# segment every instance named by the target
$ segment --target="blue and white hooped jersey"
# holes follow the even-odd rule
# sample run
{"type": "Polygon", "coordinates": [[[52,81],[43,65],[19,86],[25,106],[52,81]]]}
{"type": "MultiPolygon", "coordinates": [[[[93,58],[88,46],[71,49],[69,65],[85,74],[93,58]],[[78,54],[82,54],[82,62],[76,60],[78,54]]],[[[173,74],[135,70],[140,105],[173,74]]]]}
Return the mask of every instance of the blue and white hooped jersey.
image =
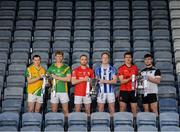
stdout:
{"type": "MultiPolygon", "coordinates": [[[[111,80],[112,80],[114,75],[116,75],[116,69],[113,67],[109,65],[105,70],[103,67],[99,66],[95,69],[95,74],[98,79],[111,80]]],[[[112,93],[114,92],[114,88],[112,84],[99,84],[98,82],[98,88],[99,92],[104,93],[112,93]]]]}

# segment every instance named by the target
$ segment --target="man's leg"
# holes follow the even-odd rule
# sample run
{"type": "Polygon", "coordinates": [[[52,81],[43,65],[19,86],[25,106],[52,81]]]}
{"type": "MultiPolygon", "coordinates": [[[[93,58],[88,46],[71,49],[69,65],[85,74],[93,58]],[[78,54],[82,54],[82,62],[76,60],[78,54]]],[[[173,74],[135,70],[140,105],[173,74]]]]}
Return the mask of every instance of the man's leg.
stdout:
{"type": "Polygon", "coordinates": [[[58,103],[51,103],[51,111],[53,112],[57,112],[58,110],[58,103]]]}
{"type": "Polygon", "coordinates": [[[68,117],[69,111],[68,107],[68,103],[62,103],[62,107],[65,117],[68,117]]]}
{"type": "Polygon", "coordinates": [[[137,111],[137,103],[133,103],[129,104],[131,105],[131,110],[133,114],[134,117],[136,117],[137,111]]]}
{"type": "Polygon", "coordinates": [[[144,113],[145,112],[149,112],[149,104],[143,104],[144,113]]]}
{"type": "Polygon", "coordinates": [[[35,112],[39,113],[41,110],[42,103],[40,103],[36,102],[35,107],[35,112]]]}
{"type": "Polygon", "coordinates": [[[34,112],[34,110],[35,102],[28,102],[28,112],[34,112]]]}
{"type": "Polygon", "coordinates": [[[90,110],[91,104],[85,104],[85,111],[90,118],[90,110]]]}
{"type": "Polygon", "coordinates": [[[98,103],[98,111],[100,112],[104,112],[104,103],[98,103]]]}
{"type": "Polygon", "coordinates": [[[109,103],[108,105],[111,118],[112,117],[113,117],[115,111],[115,107],[114,109],[115,106],[114,103],[109,103]]]}
{"type": "Polygon", "coordinates": [[[28,112],[34,112],[36,99],[35,97],[36,96],[32,94],[28,94],[28,101],[27,99],[28,105],[28,112]]]}
{"type": "Polygon", "coordinates": [[[75,110],[76,112],[80,112],[81,111],[82,97],[80,96],[75,96],[74,101],[75,106],[75,110]]]}
{"type": "Polygon", "coordinates": [[[152,103],[150,104],[150,108],[151,112],[154,112],[158,118],[158,109],[157,102],[152,103]]]}
{"type": "Polygon", "coordinates": [[[120,108],[120,112],[125,112],[126,110],[127,104],[124,102],[120,101],[119,106],[120,108]]]}

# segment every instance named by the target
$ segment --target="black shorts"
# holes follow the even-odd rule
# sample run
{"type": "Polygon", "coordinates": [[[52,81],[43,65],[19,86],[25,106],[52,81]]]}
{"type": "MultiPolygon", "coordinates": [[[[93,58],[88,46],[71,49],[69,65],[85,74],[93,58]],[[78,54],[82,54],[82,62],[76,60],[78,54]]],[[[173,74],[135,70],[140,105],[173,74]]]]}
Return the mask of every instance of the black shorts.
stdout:
{"type": "Polygon", "coordinates": [[[120,91],[120,97],[119,98],[120,102],[131,103],[137,103],[137,97],[135,95],[135,91],[120,91]]]}
{"type": "Polygon", "coordinates": [[[148,95],[144,97],[144,95],[142,95],[142,103],[145,104],[150,104],[156,102],[157,102],[157,94],[153,93],[151,94],[146,94],[148,95]]]}

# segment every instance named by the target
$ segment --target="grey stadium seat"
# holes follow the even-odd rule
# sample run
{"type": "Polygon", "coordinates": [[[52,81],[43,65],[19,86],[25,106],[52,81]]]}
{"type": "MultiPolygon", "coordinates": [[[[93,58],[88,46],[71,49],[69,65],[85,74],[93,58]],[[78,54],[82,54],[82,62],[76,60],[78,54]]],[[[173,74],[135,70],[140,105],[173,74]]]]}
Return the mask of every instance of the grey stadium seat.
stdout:
{"type": "Polygon", "coordinates": [[[16,30],[31,30],[32,32],[33,26],[33,21],[31,20],[20,20],[16,21],[16,30]]]}
{"type": "Polygon", "coordinates": [[[97,20],[97,19],[102,20],[110,20],[111,15],[109,10],[96,10],[94,13],[94,19],[97,20]]]}
{"type": "Polygon", "coordinates": [[[29,56],[28,53],[24,52],[13,52],[12,54],[11,52],[10,59],[10,63],[23,63],[28,64],[29,60],[29,56]]]}
{"type": "Polygon", "coordinates": [[[105,29],[110,30],[110,21],[106,20],[95,20],[94,23],[94,30],[102,29],[102,30],[104,29],[107,30],[105,29]]]}
{"type": "Polygon", "coordinates": [[[0,20],[14,20],[15,18],[15,11],[11,10],[1,10],[0,15],[0,20]]]}
{"type": "Polygon", "coordinates": [[[37,20],[52,20],[53,18],[53,11],[51,10],[38,10],[37,13],[37,20]]]}
{"type": "Polygon", "coordinates": [[[32,45],[33,50],[32,48],[33,52],[48,52],[49,54],[50,50],[50,43],[46,41],[35,41],[32,45]]]}
{"type": "Polygon", "coordinates": [[[75,4],[76,11],[77,10],[91,10],[91,7],[92,5],[90,1],[77,1],[75,4]]]}
{"type": "Polygon", "coordinates": [[[64,128],[59,125],[47,125],[49,126],[45,127],[44,132],[51,132],[53,131],[51,130],[56,131],[64,132],[64,128]]]}
{"type": "Polygon", "coordinates": [[[18,86],[17,87],[19,86],[20,87],[25,87],[25,77],[22,75],[9,75],[9,77],[8,75],[6,79],[7,83],[7,85],[6,83],[7,87],[15,86],[14,87],[18,86]]]}
{"type": "Polygon", "coordinates": [[[35,30],[34,33],[34,41],[39,40],[47,41],[51,41],[51,32],[48,30],[35,30]]]}
{"type": "Polygon", "coordinates": [[[74,41],[79,40],[85,40],[90,41],[91,39],[91,32],[88,30],[75,30],[74,35],[74,41]]]}
{"type": "Polygon", "coordinates": [[[19,114],[11,112],[4,112],[0,114],[0,126],[13,126],[17,128],[18,128],[19,122],[19,114]]]}
{"type": "Polygon", "coordinates": [[[2,41],[11,42],[12,38],[11,39],[12,32],[7,30],[0,30],[0,40],[2,41]]]}
{"type": "Polygon", "coordinates": [[[170,40],[170,35],[169,30],[163,29],[155,29],[157,30],[153,30],[152,35],[152,37],[153,41],[158,40],[170,40]]]}
{"type": "Polygon", "coordinates": [[[130,42],[129,41],[117,40],[113,42],[113,52],[126,51],[130,51],[130,42]]]}
{"type": "Polygon", "coordinates": [[[89,54],[90,50],[90,42],[86,41],[76,40],[73,44],[73,52],[83,51],[84,52],[88,52],[89,54]]]}
{"type": "Polygon", "coordinates": [[[0,52],[0,63],[4,63],[6,65],[8,61],[8,54],[4,52],[0,52]]]}
{"type": "Polygon", "coordinates": [[[174,84],[175,78],[173,74],[168,74],[166,73],[165,75],[165,73],[161,75],[161,81],[160,85],[167,85],[174,86],[174,84]]]}
{"type": "Polygon", "coordinates": [[[26,41],[16,41],[12,43],[12,52],[25,52],[29,53],[30,51],[30,42],[26,41]]]}
{"type": "Polygon", "coordinates": [[[17,19],[20,20],[34,20],[35,14],[33,10],[19,10],[18,13],[17,19]]]}
{"type": "Polygon", "coordinates": [[[113,23],[113,30],[120,29],[129,29],[130,28],[130,24],[129,20],[114,20],[113,23]]]}
{"type": "Polygon", "coordinates": [[[152,19],[167,19],[168,21],[168,14],[167,10],[152,10],[152,19]]]}
{"type": "Polygon", "coordinates": [[[173,98],[160,98],[159,101],[159,111],[160,113],[167,112],[178,112],[178,107],[177,100],[173,98]]]}
{"type": "Polygon", "coordinates": [[[110,31],[108,30],[95,30],[94,33],[94,41],[99,40],[109,40],[110,42],[110,31]]]}
{"type": "Polygon", "coordinates": [[[113,13],[113,19],[116,20],[124,20],[122,19],[126,20],[129,20],[130,18],[130,14],[129,10],[115,10],[113,13]]]}
{"type": "Polygon", "coordinates": [[[141,40],[137,40],[133,43],[134,51],[146,51],[150,52],[151,50],[151,43],[148,41],[141,40]]]}
{"type": "Polygon", "coordinates": [[[46,9],[50,10],[53,10],[54,8],[54,2],[52,1],[39,1],[37,4],[38,11],[39,10],[46,10],[44,9],[48,10],[46,9]]]}
{"type": "Polygon", "coordinates": [[[169,24],[168,20],[162,19],[156,19],[152,21],[152,28],[155,29],[168,29],[169,28],[169,24]]]}
{"type": "Polygon", "coordinates": [[[114,119],[113,117],[114,123],[114,125],[115,127],[120,126],[127,125],[132,126],[133,124],[133,117],[132,113],[128,112],[118,112],[114,114],[114,119]]]}
{"type": "Polygon", "coordinates": [[[123,40],[130,41],[130,31],[128,30],[114,30],[113,33],[113,41],[119,40],[123,40]]]}
{"type": "Polygon", "coordinates": [[[14,41],[26,41],[31,42],[32,36],[31,31],[27,30],[16,30],[14,33],[14,41]]]}
{"type": "Polygon", "coordinates": [[[129,10],[129,1],[114,1],[113,4],[113,9],[116,10],[129,10]]]}
{"type": "Polygon", "coordinates": [[[140,1],[136,0],[138,1],[133,1],[132,4],[132,9],[135,10],[141,10],[148,9],[148,2],[146,1],[142,1],[138,0],[140,1]]]}
{"type": "Polygon", "coordinates": [[[144,125],[145,126],[141,126],[138,128],[138,132],[150,131],[157,132],[158,132],[158,129],[156,127],[152,126],[144,125]]]}
{"type": "Polygon", "coordinates": [[[72,1],[57,1],[56,5],[56,9],[59,10],[72,10],[72,9],[73,4],[72,1]]]}
{"type": "Polygon", "coordinates": [[[109,10],[110,8],[110,2],[108,1],[95,1],[94,5],[95,7],[94,6],[95,10],[101,10],[101,9],[105,10],[109,10]]]}
{"type": "Polygon", "coordinates": [[[110,117],[109,113],[103,112],[94,112],[96,113],[92,113],[91,116],[91,127],[101,125],[99,126],[108,127],[110,126],[110,117]]]}
{"type": "Polygon", "coordinates": [[[15,64],[17,63],[9,65],[8,74],[11,75],[24,75],[25,72],[27,67],[26,64],[17,64],[19,63],[15,64]]]}
{"type": "Polygon", "coordinates": [[[74,23],[74,30],[91,30],[91,21],[89,20],[76,20],[74,23]]]}
{"type": "Polygon", "coordinates": [[[52,21],[48,20],[37,20],[35,23],[35,30],[50,30],[51,32],[52,28],[52,21]]]}
{"type": "Polygon", "coordinates": [[[176,126],[164,126],[161,128],[161,132],[165,132],[169,131],[174,132],[180,131],[180,128],[176,126]]]}
{"type": "Polygon", "coordinates": [[[170,112],[166,112],[164,113],[160,113],[160,118],[159,116],[160,122],[160,128],[162,128],[164,126],[177,126],[178,128],[179,124],[179,114],[178,113],[170,112]]]}
{"type": "Polygon", "coordinates": [[[4,98],[5,100],[8,99],[23,100],[23,90],[24,92],[23,88],[19,87],[6,87],[4,90],[4,98]]]}
{"type": "Polygon", "coordinates": [[[161,9],[164,10],[162,9],[166,10],[167,8],[167,2],[165,1],[158,0],[156,1],[151,1],[151,9],[154,10],[161,9]]]}
{"type": "Polygon", "coordinates": [[[79,112],[72,112],[74,113],[70,113],[68,116],[68,126],[74,126],[72,125],[77,126],[79,125],[80,126],[78,127],[83,126],[87,127],[87,114],[79,112]]]}
{"type": "Polygon", "coordinates": [[[91,128],[91,132],[98,131],[102,131],[111,132],[110,129],[111,128],[107,126],[97,125],[96,126],[92,126],[91,128]]]}
{"type": "Polygon", "coordinates": [[[56,20],[55,23],[55,30],[71,30],[72,22],[69,20],[56,20]]]}
{"type": "Polygon", "coordinates": [[[171,51],[171,43],[169,41],[165,40],[157,40],[153,42],[153,48],[154,52],[157,51],[171,51]]]}
{"type": "Polygon", "coordinates": [[[8,55],[10,48],[10,43],[8,42],[3,41],[1,42],[0,43],[0,52],[6,52],[8,55]]]}
{"type": "Polygon", "coordinates": [[[6,9],[9,10],[16,10],[17,6],[17,3],[14,1],[8,0],[6,1],[1,1],[0,6],[0,8],[6,10],[6,9]]]}
{"type": "Polygon", "coordinates": [[[149,41],[150,39],[150,31],[149,30],[141,29],[136,29],[138,30],[134,30],[133,33],[133,38],[134,42],[136,40],[145,40],[149,41]]]}
{"type": "Polygon", "coordinates": [[[161,62],[165,61],[166,62],[172,62],[172,53],[168,51],[156,51],[154,54],[154,58],[155,62],[159,62],[157,61],[161,62]]]}
{"type": "Polygon", "coordinates": [[[60,10],[56,11],[56,20],[72,20],[72,11],[70,10],[60,10]]]}
{"type": "Polygon", "coordinates": [[[8,30],[12,31],[14,27],[13,25],[13,21],[11,20],[1,20],[0,23],[0,30],[8,30]]]}
{"type": "Polygon", "coordinates": [[[58,126],[64,127],[64,115],[62,113],[58,113],[48,112],[50,113],[46,113],[45,116],[45,126],[52,125],[60,125],[58,126]]]}
{"type": "Polygon", "coordinates": [[[1,128],[0,126],[0,131],[8,131],[17,132],[17,128],[12,126],[2,126],[1,128]]]}
{"type": "Polygon", "coordinates": [[[3,100],[2,103],[2,112],[8,112],[21,113],[22,109],[22,100],[14,99],[5,99],[7,100],[3,100]]]}
{"type": "Polygon", "coordinates": [[[64,40],[69,41],[71,40],[71,32],[68,30],[56,30],[54,33],[54,41],[60,40],[64,40]]]}
{"type": "Polygon", "coordinates": [[[134,132],[134,128],[132,126],[122,125],[123,126],[118,126],[114,128],[114,132],[126,132],[126,131],[130,132],[134,132]]]}
{"type": "Polygon", "coordinates": [[[87,127],[82,126],[78,126],[74,125],[69,127],[67,132],[75,132],[73,131],[80,132],[87,132],[87,127]]]}
{"type": "Polygon", "coordinates": [[[149,52],[147,51],[138,51],[134,52],[133,58],[134,62],[135,63],[140,61],[141,62],[145,61],[144,60],[144,56],[145,54],[149,54],[149,52]]]}
{"type": "Polygon", "coordinates": [[[149,20],[133,20],[132,27],[134,29],[149,29],[149,20]]]}
{"type": "Polygon", "coordinates": [[[93,52],[104,51],[110,51],[110,45],[109,41],[99,40],[95,41],[94,40],[93,47],[93,52]]]}
{"type": "Polygon", "coordinates": [[[149,18],[149,14],[148,10],[134,10],[133,13],[133,20],[137,19],[141,19],[139,20],[144,19],[148,20],[149,18]]]}
{"type": "Polygon", "coordinates": [[[33,126],[39,126],[37,127],[41,128],[42,119],[42,115],[39,113],[24,113],[22,116],[22,124],[23,128],[25,126],[30,126],[28,125],[33,126]]]}
{"type": "Polygon", "coordinates": [[[139,112],[138,114],[137,112],[137,117],[136,121],[137,123],[137,127],[139,127],[143,125],[150,125],[156,127],[156,117],[155,113],[149,112],[139,112]]]}
{"type": "Polygon", "coordinates": [[[20,1],[19,4],[19,9],[22,10],[34,10],[35,8],[35,1],[20,1]]]}
{"type": "Polygon", "coordinates": [[[52,48],[53,52],[59,50],[61,50],[65,52],[70,52],[70,42],[69,42],[65,40],[57,40],[59,41],[55,41],[53,44],[53,47],[52,48]]]}
{"type": "Polygon", "coordinates": [[[21,128],[21,132],[26,132],[30,130],[32,132],[41,132],[41,129],[39,127],[35,126],[26,126],[21,128]]]}

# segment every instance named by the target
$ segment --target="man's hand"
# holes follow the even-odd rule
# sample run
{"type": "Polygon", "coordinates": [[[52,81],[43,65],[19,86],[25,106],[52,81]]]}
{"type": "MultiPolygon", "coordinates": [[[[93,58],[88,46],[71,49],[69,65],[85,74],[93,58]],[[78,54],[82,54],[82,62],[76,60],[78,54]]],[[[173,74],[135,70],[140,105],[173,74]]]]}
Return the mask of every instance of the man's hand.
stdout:
{"type": "Polygon", "coordinates": [[[54,79],[58,80],[58,76],[57,76],[53,74],[51,74],[51,77],[54,79]]]}
{"type": "Polygon", "coordinates": [[[87,75],[84,79],[85,82],[87,82],[89,78],[87,75]]]}

